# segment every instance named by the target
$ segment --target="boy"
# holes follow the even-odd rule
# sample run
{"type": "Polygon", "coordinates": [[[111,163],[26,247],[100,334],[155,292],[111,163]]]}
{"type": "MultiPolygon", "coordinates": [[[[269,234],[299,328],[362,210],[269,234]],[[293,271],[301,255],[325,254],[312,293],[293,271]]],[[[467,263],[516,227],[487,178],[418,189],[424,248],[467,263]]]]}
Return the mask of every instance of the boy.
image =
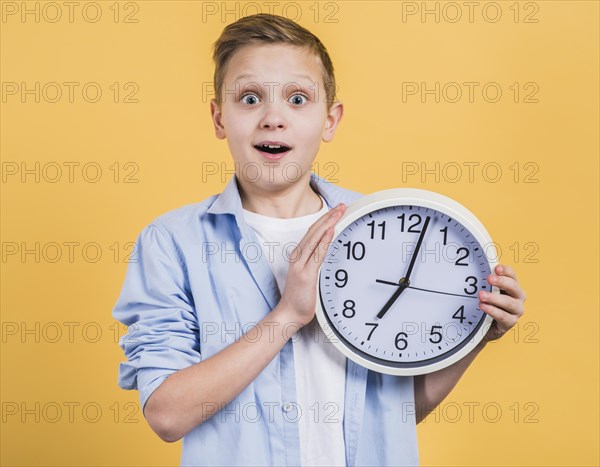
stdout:
{"type": "Polygon", "coordinates": [[[480,292],[480,307],[496,320],[479,346],[462,360],[438,372],[414,378],[377,374],[346,359],[327,341],[314,319],[317,275],[335,227],[346,206],[362,195],[336,186],[309,172],[322,140],[329,143],[343,115],[343,104],[335,100],[335,81],[331,59],[317,37],[287,18],[262,14],[245,17],[226,27],[214,47],[216,96],[210,105],[217,138],[226,139],[237,170],[222,193],[162,215],[145,228],[137,240],[137,262],[131,262],[113,316],[131,328],[120,343],[128,360],[120,365],[119,384],[123,389],[138,389],[145,419],[163,440],[172,442],[184,437],[181,465],[418,465],[416,423],[445,398],[486,342],[504,334],[523,313],[524,294],[511,268],[499,265],[488,280],[506,293],[492,296],[480,292]]]}

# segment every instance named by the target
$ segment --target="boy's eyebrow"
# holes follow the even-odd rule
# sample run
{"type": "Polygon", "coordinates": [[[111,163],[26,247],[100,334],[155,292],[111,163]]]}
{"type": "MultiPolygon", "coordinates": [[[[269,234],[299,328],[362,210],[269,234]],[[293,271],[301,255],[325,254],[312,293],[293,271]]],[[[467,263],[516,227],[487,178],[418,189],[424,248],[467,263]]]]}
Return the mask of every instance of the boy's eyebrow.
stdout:
{"type": "MultiPolygon", "coordinates": [[[[257,77],[253,74],[247,73],[240,75],[234,79],[234,82],[242,79],[249,78],[255,78],[257,77]]],[[[309,80],[309,81],[314,83],[315,81],[313,78],[306,74],[296,74],[292,75],[292,76],[301,78],[309,80]]]]}

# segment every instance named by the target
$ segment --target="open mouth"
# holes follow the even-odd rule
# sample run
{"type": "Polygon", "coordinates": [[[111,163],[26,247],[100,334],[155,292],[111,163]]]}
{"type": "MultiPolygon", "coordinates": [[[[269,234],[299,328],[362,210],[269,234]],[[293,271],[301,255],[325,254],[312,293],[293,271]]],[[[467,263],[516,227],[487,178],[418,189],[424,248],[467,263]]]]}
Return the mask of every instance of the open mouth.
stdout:
{"type": "Polygon", "coordinates": [[[257,150],[271,154],[280,154],[288,151],[292,149],[291,148],[283,145],[256,145],[253,147],[257,149],[257,150]]]}

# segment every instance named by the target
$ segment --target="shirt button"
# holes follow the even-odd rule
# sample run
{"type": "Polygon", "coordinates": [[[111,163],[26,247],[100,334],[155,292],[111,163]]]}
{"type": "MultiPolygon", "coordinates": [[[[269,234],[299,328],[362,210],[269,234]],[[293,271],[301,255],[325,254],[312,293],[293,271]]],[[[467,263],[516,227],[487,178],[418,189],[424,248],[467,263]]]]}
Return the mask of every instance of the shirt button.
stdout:
{"type": "Polygon", "coordinates": [[[287,413],[293,410],[293,404],[289,402],[286,403],[282,405],[284,406],[282,407],[283,411],[287,413]]]}

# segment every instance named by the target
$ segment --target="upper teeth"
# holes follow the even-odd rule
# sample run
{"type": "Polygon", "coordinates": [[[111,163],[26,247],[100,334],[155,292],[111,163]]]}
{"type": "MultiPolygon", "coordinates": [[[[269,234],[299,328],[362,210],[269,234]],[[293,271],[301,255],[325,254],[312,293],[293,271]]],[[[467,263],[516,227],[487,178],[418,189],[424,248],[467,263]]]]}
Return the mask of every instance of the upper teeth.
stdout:
{"type": "Polygon", "coordinates": [[[282,146],[278,145],[270,145],[264,144],[261,146],[266,146],[270,148],[279,148],[282,146]]]}

